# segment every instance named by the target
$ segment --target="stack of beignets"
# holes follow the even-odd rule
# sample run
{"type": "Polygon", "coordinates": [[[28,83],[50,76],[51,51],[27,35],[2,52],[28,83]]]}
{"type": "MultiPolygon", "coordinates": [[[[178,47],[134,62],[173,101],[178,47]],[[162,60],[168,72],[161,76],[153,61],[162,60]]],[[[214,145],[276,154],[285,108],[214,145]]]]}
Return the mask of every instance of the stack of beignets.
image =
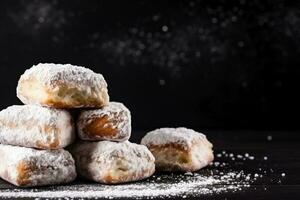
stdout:
{"type": "Polygon", "coordinates": [[[149,150],[142,145],[131,143],[128,140],[131,134],[131,117],[130,112],[122,103],[114,102],[109,102],[108,104],[99,109],[87,110],[82,111],[79,116],[77,122],[77,126],[78,136],[82,141],[79,140],[76,144],[72,146],[71,151],[75,159],[78,174],[87,179],[102,183],[113,184],[135,181],[147,178],[153,174],[155,170],[155,159],[149,150]]]}
{"type": "Polygon", "coordinates": [[[66,64],[54,64],[47,63],[36,65],[29,69],[20,77],[17,88],[17,96],[25,105],[16,105],[8,107],[0,112],[0,177],[16,186],[37,186],[66,183],[73,181],[76,177],[76,167],[79,175],[83,177],[97,182],[113,184],[139,180],[150,176],[155,172],[154,158],[150,151],[142,145],[134,144],[127,141],[131,134],[131,117],[130,112],[122,103],[110,102],[106,82],[103,76],[83,67],[66,64]],[[77,109],[75,108],[87,109],[82,110],[76,121],[71,115],[66,109],[77,109]],[[63,149],[71,144],[75,139],[76,128],[80,139],[70,148],[76,161],[69,152],[63,149]]]}
{"type": "Polygon", "coordinates": [[[128,141],[131,135],[131,115],[129,109],[121,103],[109,101],[107,84],[103,76],[83,67],[66,64],[52,64],[46,63],[36,65],[26,71],[20,78],[17,88],[17,97],[26,105],[16,105],[8,107],[0,112],[0,178],[18,186],[38,186],[67,183],[73,181],[78,174],[82,177],[99,183],[114,184],[140,180],[149,177],[154,173],[156,164],[157,169],[165,171],[194,171],[206,166],[213,160],[212,145],[203,134],[184,128],[166,128],[158,129],[148,133],[143,139],[141,145],[132,143],[128,141]],[[67,109],[81,109],[79,116],[75,120],[67,109]],[[75,144],[71,145],[75,139],[76,131],[79,136],[75,144]],[[63,149],[71,144],[70,153],[63,149]]]}

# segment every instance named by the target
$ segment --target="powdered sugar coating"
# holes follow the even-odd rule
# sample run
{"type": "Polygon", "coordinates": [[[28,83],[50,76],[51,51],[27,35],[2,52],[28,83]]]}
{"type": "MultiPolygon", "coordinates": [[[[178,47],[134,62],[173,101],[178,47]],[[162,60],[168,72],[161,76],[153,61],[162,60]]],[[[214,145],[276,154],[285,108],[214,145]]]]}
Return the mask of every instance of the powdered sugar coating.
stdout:
{"type": "Polygon", "coordinates": [[[194,131],[194,130],[182,127],[178,127],[180,128],[161,128],[148,132],[143,138],[141,142],[141,144],[148,146],[151,145],[159,145],[172,144],[176,144],[180,145],[185,149],[187,150],[191,148],[194,142],[198,140],[203,141],[207,141],[206,137],[204,134],[194,131]]]}
{"type": "Polygon", "coordinates": [[[72,119],[70,113],[65,110],[61,110],[50,108],[42,107],[34,105],[16,105],[8,107],[0,112],[0,143],[4,144],[15,145],[45,149],[56,149],[65,147],[70,144],[74,140],[75,136],[74,127],[72,119]]]}
{"type": "Polygon", "coordinates": [[[91,88],[94,87],[100,88],[108,86],[102,75],[95,73],[91,70],[87,68],[79,66],[68,64],[41,63],[38,64],[25,71],[25,73],[21,77],[22,80],[30,79],[34,76],[45,86],[53,89],[57,86],[57,82],[68,84],[77,87],[82,87],[82,86],[91,88]]]}
{"type": "Polygon", "coordinates": [[[131,134],[131,116],[130,112],[128,108],[124,106],[124,104],[117,102],[110,102],[109,104],[99,109],[82,111],[77,121],[77,125],[79,137],[83,140],[97,141],[102,140],[120,141],[124,141],[129,139],[131,134]],[[102,117],[107,117],[107,122],[103,126],[104,132],[106,127],[108,127],[116,132],[115,135],[102,135],[91,134],[87,133],[88,131],[86,127],[90,124],[99,119],[104,118],[102,117]]]}
{"type": "Polygon", "coordinates": [[[93,180],[97,182],[108,183],[120,183],[125,182],[134,181],[146,178],[152,175],[155,171],[154,158],[150,151],[145,146],[132,143],[128,141],[122,142],[120,143],[108,141],[101,141],[99,142],[82,142],[78,143],[72,148],[71,152],[73,155],[76,162],[76,166],[79,174],[85,178],[93,180]]]}
{"type": "Polygon", "coordinates": [[[196,171],[208,165],[213,161],[214,157],[212,149],[212,145],[206,138],[206,136],[191,129],[181,127],[179,128],[165,128],[157,129],[148,133],[142,140],[141,142],[144,146],[145,144],[153,154],[155,159],[156,168],[161,171],[182,171],[187,172],[196,171]]]}
{"type": "Polygon", "coordinates": [[[75,164],[73,159],[70,153],[62,149],[56,150],[37,150],[29,148],[6,145],[0,144],[0,177],[9,182],[16,185],[21,186],[35,186],[50,185],[71,182],[76,178],[76,173],[75,164]]]}
{"type": "Polygon", "coordinates": [[[34,94],[34,98],[31,94],[29,90],[37,90],[37,88],[42,91],[37,91],[37,93],[44,93],[51,96],[50,101],[57,101],[57,107],[70,108],[75,107],[99,107],[104,104],[104,105],[109,101],[109,97],[107,93],[107,84],[104,78],[101,74],[96,73],[91,70],[84,67],[68,64],[39,63],[41,64],[35,65],[26,71],[20,78],[17,89],[17,97],[25,104],[37,104],[45,106],[52,106],[56,107],[55,105],[50,105],[46,102],[44,102],[46,97],[40,95],[42,94],[34,94]],[[81,96],[86,98],[91,97],[95,105],[82,102],[82,104],[70,105],[64,102],[59,102],[60,99],[65,100],[70,99],[70,101],[78,100],[78,93],[82,92],[81,96]],[[29,86],[33,89],[26,89],[22,88],[23,84],[29,82],[29,86]],[[35,99],[37,95],[38,99],[35,99]]]}

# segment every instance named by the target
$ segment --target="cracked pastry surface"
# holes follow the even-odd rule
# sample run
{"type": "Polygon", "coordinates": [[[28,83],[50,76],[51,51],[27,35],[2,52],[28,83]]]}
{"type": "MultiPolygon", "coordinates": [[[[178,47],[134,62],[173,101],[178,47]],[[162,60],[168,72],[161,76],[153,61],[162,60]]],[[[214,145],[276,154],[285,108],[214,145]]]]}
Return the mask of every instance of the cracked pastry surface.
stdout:
{"type": "Polygon", "coordinates": [[[35,104],[58,108],[68,108],[91,107],[101,107],[109,102],[108,90],[107,89],[107,84],[103,76],[92,71],[92,70],[82,67],[68,64],[39,63],[41,64],[36,65],[25,71],[25,73],[20,77],[17,88],[17,97],[25,104],[35,104]]]}
{"type": "Polygon", "coordinates": [[[114,102],[110,102],[109,104],[99,109],[89,110],[82,111],[77,121],[77,128],[79,137],[83,140],[96,141],[106,140],[115,141],[123,141],[128,140],[131,134],[131,116],[130,112],[122,103],[114,102]]]}
{"type": "Polygon", "coordinates": [[[76,173],[75,164],[73,159],[70,153],[62,149],[56,150],[39,150],[23,147],[0,144],[0,177],[5,180],[17,186],[27,187],[59,184],[66,183],[73,181],[76,177],[76,173]]]}
{"type": "Polygon", "coordinates": [[[43,107],[33,105],[16,105],[8,107],[0,112],[0,143],[4,144],[21,146],[25,147],[29,147],[41,149],[56,149],[63,148],[67,146],[72,143],[75,137],[74,127],[72,118],[68,111],[51,108],[43,107]]]}
{"type": "Polygon", "coordinates": [[[195,171],[200,169],[208,165],[213,161],[214,157],[212,149],[213,145],[209,142],[204,134],[195,131],[191,129],[181,127],[179,128],[163,128],[157,129],[147,133],[142,139],[141,144],[146,145],[153,154],[155,158],[155,162],[157,170],[164,171],[195,171]]]}
{"type": "Polygon", "coordinates": [[[144,179],[150,176],[154,173],[155,169],[154,158],[150,151],[146,147],[142,145],[135,144],[128,141],[122,142],[120,143],[108,141],[102,141],[98,142],[83,142],[77,143],[71,147],[71,153],[73,154],[76,164],[77,171],[79,175],[93,181],[108,184],[113,184],[129,182],[144,179]]]}

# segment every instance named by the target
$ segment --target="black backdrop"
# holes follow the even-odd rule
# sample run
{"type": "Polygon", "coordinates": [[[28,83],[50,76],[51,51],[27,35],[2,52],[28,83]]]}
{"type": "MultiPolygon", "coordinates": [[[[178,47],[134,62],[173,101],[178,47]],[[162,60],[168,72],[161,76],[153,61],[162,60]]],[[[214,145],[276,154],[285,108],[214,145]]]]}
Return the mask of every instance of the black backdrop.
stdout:
{"type": "Polygon", "coordinates": [[[297,1],[282,1],[276,0],[262,1],[258,0],[222,1],[111,1],[89,0],[51,1],[47,0],[35,1],[0,1],[0,62],[1,108],[20,103],[14,94],[18,78],[25,69],[40,62],[68,63],[85,66],[103,74],[109,85],[109,92],[112,100],[122,101],[132,110],[133,126],[137,129],[150,129],[162,126],[185,126],[202,129],[236,129],[293,130],[298,129],[299,98],[297,94],[299,90],[300,60],[300,7],[297,1]]]}

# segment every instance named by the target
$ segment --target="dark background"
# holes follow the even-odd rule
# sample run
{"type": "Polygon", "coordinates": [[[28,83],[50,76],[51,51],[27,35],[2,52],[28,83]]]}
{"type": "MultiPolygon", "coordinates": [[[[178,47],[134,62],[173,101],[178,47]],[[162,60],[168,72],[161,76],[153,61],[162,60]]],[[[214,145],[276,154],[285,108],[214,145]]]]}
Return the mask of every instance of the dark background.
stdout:
{"type": "Polygon", "coordinates": [[[298,1],[284,1],[276,0],[262,1],[258,0],[222,1],[102,1],[98,0],[66,1],[14,1],[0,1],[0,62],[1,108],[20,103],[15,94],[18,77],[29,67],[40,62],[68,63],[85,66],[103,74],[108,83],[111,99],[124,102],[132,112],[134,129],[149,129],[165,126],[184,126],[200,129],[245,129],[268,130],[299,130],[299,109],[300,41],[300,7],[298,1]]]}

